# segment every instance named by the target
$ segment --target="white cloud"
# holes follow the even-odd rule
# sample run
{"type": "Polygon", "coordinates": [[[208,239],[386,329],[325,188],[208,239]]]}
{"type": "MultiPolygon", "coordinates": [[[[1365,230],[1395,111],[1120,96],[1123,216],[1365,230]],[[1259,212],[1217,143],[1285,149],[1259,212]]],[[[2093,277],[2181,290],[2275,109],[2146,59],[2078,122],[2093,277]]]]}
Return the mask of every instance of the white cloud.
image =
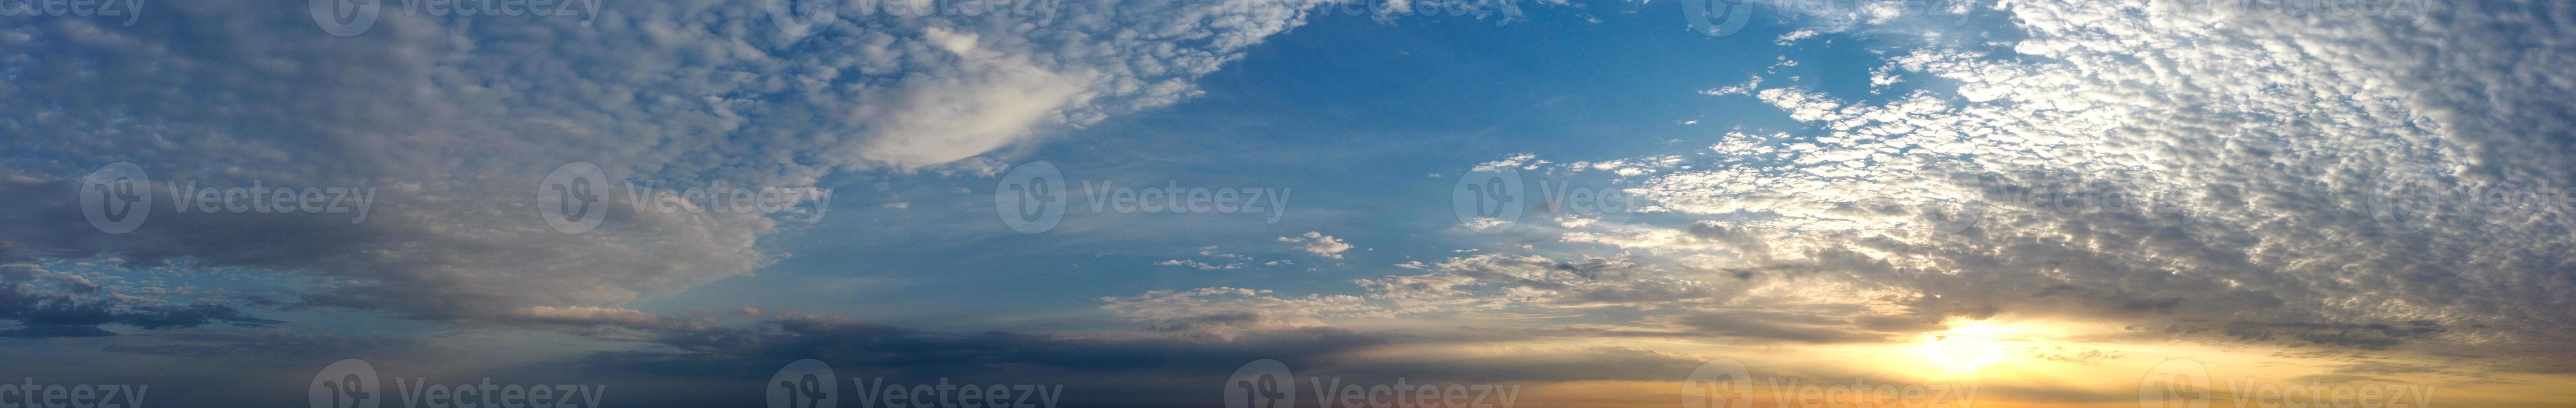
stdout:
{"type": "Polygon", "coordinates": [[[1241,263],[1214,264],[1193,260],[1167,260],[1153,264],[1160,266],[1178,266],[1210,271],[1217,270],[1223,270],[1240,269],[1244,268],[1247,264],[1241,263]]]}
{"type": "MultiPolygon", "coordinates": [[[[1239,57],[1245,48],[1302,23],[1307,2],[1266,0],[1063,2],[1043,24],[1015,16],[848,17],[802,37],[783,36],[757,2],[688,0],[618,3],[588,26],[570,19],[492,18],[445,19],[386,12],[368,33],[346,38],[323,34],[306,15],[232,4],[158,3],[145,23],[123,28],[94,19],[9,19],[0,22],[0,66],[10,67],[0,88],[0,127],[18,135],[82,135],[55,143],[12,143],[2,189],[12,196],[56,196],[64,181],[116,160],[137,162],[159,179],[249,184],[377,187],[383,196],[369,221],[160,215],[135,234],[103,237],[79,223],[16,223],[0,228],[0,236],[46,257],[170,260],[333,278],[304,301],[432,318],[512,318],[536,307],[611,308],[754,270],[777,260],[755,243],[790,224],[751,214],[637,212],[623,199],[607,200],[614,214],[600,230],[572,236],[540,223],[528,193],[551,168],[573,161],[594,162],[619,181],[804,187],[833,173],[849,171],[991,173],[1015,147],[1057,130],[1093,124],[1106,116],[1166,105],[1197,94],[1192,81],[1239,57]],[[244,245],[293,250],[245,252],[244,245]]],[[[12,201],[0,216],[61,213],[68,203],[12,201]]]]}
{"type": "MultiPolygon", "coordinates": [[[[2001,6],[2014,33],[1991,37],[1907,21],[1884,10],[1850,11],[1877,36],[1922,34],[1871,72],[1874,87],[1916,86],[1921,90],[1856,100],[1804,88],[1759,88],[1760,82],[1702,92],[1714,95],[1747,93],[1814,127],[1764,135],[1733,132],[1679,172],[1620,174],[1656,206],[1620,220],[1577,218],[1562,231],[1524,230],[1558,239],[1523,251],[1623,250],[1618,267],[1585,268],[1535,255],[1490,254],[1397,266],[1426,273],[1361,280],[1374,296],[1408,310],[1499,310],[1585,303],[1708,312],[1729,301],[1803,310],[1789,317],[1733,311],[1637,319],[1629,323],[1779,328],[1774,334],[1819,340],[1871,337],[1860,332],[1822,333],[1823,328],[1922,330],[1946,317],[2024,316],[2127,323],[2141,336],[2195,336],[2377,348],[2424,341],[2455,349],[2568,350],[2576,316],[2562,305],[2575,294],[2561,265],[2576,254],[2567,215],[2533,209],[2454,208],[2410,233],[2373,218],[2373,199],[2393,198],[2379,187],[2394,182],[2440,187],[2576,185],[2576,141],[2557,136],[2576,124],[2565,108],[2575,55],[2531,55],[2528,43],[2482,40],[2562,31],[2556,3],[2428,3],[2425,16],[2298,18],[2225,8],[2184,8],[2173,3],[2017,2],[2001,6]],[[2119,191],[2126,203],[2068,207],[2046,198],[2049,191],[2119,191]]],[[[1547,161],[1534,154],[1515,154],[1476,170],[1531,169],[1547,161]]]]}
{"type": "Polygon", "coordinates": [[[1280,298],[1265,290],[1214,287],[1191,290],[1160,290],[1125,298],[1107,297],[1099,299],[1107,304],[1101,307],[1121,317],[1146,324],[1151,330],[1227,341],[1251,331],[1327,326],[1322,318],[1384,315],[1383,311],[1354,296],[1340,295],[1309,295],[1303,298],[1280,298]]]}
{"type": "Polygon", "coordinates": [[[2576,315],[2552,306],[2568,292],[2502,283],[2562,275],[2541,265],[2576,254],[2576,241],[2557,233],[2568,218],[2530,211],[2458,212],[2431,220],[2423,233],[2402,234],[2371,219],[2374,179],[2440,184],[2572,185],[2567,140],[2542,137],[2576,118],[2507,106],[2566,106],[2563,93],[2529,85],[2567,82],[2572,73],[2540,69],[2515,46],[2441,40],[2455,31],[2550,29],[2523,10],[2432,11],[2443,18],[2365,17],[2309,19],[2142,4],[2022,2],[2008,8],[2028,37],[2004,43],[2016,57],[1998,58],[1980,43],[1896,52],[1873,74],[1876,87],[1906,81],[1941,83],[1879,103],[1854,103],[1813,90],[1774,88],[1749,92],[1821,131],[1758,137],[1731,133],[1696,170],[1646,177],[1640,191],[1665,212],[1724,220],[1760,241],[1718,240],[1691,227],[1604,223],[1560,236],[1570,242],[1606,244],[1678,258],[1716,254],[1746,272],[1836,277],[1804,284],[1835,289],[1796,295],[1942,314],[2066,314],[2219,331],[2205,322],[2253,322],[2226,331],[2281,322],[2392,326],[2388,339],[2462,344],[2529,342],[2562,346],[2576,315]],[[2080,189],[2122,192],[2129,202],[2075,207],[2012,198],[2080,189]],[[2392,172],[2408,161],[2434,163],[2437,179],[2392,172]],[[2424,63],[2432,53],[2493,64],[2439,65],[2424,63]],[[1849,300],[1841,292],[1890,289],[1899,296],[1849,300]],[[2521,318],[2554,323],[2504,324],[2521,318]]]}
{"type": "Polygon", "coordinates": [[[1353,248],[1353,246],[1332,236],[1326,236],[1316,232],[1310,232],[1301,236],[1295,237],[1279,237],[1278,240],[1282,242],[1303,244],[1297,248],[1326,259],[1342,259],[1341,253],[1353,248]]]}

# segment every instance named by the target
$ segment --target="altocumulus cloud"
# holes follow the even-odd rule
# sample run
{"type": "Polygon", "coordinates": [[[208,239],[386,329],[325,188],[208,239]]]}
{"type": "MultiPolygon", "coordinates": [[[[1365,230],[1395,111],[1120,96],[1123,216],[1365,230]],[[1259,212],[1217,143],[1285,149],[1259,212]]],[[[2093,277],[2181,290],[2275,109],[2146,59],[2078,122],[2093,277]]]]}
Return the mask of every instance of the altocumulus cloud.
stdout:
{"type": "Polygon", "coordinates": [[[2573,253],[2567,214],[2538,209],[2454,208],[2429,218],[2392,220],[2373,200],[2404,199],[2385,185],[2410,184],[2457,192],[2473,186],[2532,187],[2570,185],[2570,119],[2563,55],[2530,55],[2525,49],[2563,41],[2544,34],[2564,29],[2567,4],[2547,2],[2421,3],[2415,14],[2399,16],[2284,16],[2216,3],[2015,2],[2002,7],[2025,38],[1993,43],[1958,41],[1962,32],[1862,25],[1852,33],[1891,43],[1879,70],[1937,84],[1865,103],[1786,83],[1725,97],[1752,97],[1818,129],[1766,134],[1735,132],[1696,156],[1690,170],[1633,179],[1658,212],[1698,216],[1689,224],[1603,223],[1569,227],[1562,240],[1646,250],[1679,264],[1728,272],[1708,274],[1791,284],[1766,286],[1816,303],[1860,306],[1837,315],[1859,327],[1878,319],[2060,314],[2131,322],[2141,336],[2203,335],[2245,340],[2384,349],[2419,340],[2491,353],[2576,349],[2567,341],[2576,281],[2564,272],[2573,253]],[[2092,198],[2057,202],[2049,192],[2086,192],[2092,198]],[[2107,202],[2100,193],[2117,191],[2124,203],[2107,202]]]}
{"type": "MultiPolygon", "coordinates": [[[[1626,158],[1550,157],[1508,151],[1474,169],[1565,174],[1611,170],[1625,190],[1652,204],[1630,214],[1568,216],[1523,230],[1539,254],[1487,254],[1397,265],[1427,273],[1358,280],[1370,307],[1387,314],[1450,317],[1474,312],[1509,320],[1538,309],[1571,312],[1623,308],[1640,312],[1605,315],[1625,328],[1583,330],[1598,335],[1664,336],[1681,332],[1793,344],[1869,341],[1941,329],[1943,320],[2013,315],[2120,322],[2133,339],[2244,342],[2494,357],[2575,351],[2576,275],[2567,274],[2576,251],[2566,211],[2455,206],[2429,217],[2389,216],[2390,184],[2461,193],[2476,187],[2576,186],[2575,129],[2568,55],[2528,51],[2556,47],[2574,8],[2559,2],[2530,2],[2421,2],[2404,15],[2281,15],[2225,2],[2011,2],[1978,19],[2002,26],[1927,24],[1912,15],[1831,15],[1833,35],[1782,39],[1859,38],[1880,51],[1874,74],[1873,96],[1837,95],[1792,81],[1752,81],[1709,97],[1750,98],[1814,128],[1726,131],[1722,141],[1692,153],[1626,158]],[[1616,258],[1552,259],[1603,247],[1627,251],[1616,258]]],[[[2516,369],[2564,372],[2564,362],[2490,359],[2516,369]]]]}
{"type": "Polygon", "coordinates": [[[388,11],[370,31],[346,38],[325,34],[305,12],[305,1],[157,4],[146,24],[112,28],[86,18],[0,20],[0,63],[10,67],[0,100],[0,127],[15,137],[79,134],[83,137],[12,141],[3,193],[16,198],[0,208],[2,241],[0,260],[101,258],[148,266],[181,259],[201,267],[239,267],[319,278],[324,287],[283,300],[291,306],[351,307],[425,318],[561,322],[581,316],[630,323],[631,314],[569,311],[617,307],[765,266],[778,258],[752,245],[781,227],[775,219],[748,214],[642,212],[614,199],[618,221],[591,234],[563,235],[538,222],[526,191],[556,166],[575,161],[598,163],[611,180],[690,182],[717,180],[760,186],[804,187],[835,171],[991,173],[995,155],[1052,130],[1088,125],[1113,114],[1166,105],[1197,94],[1191,81],[1240,56],[1241,49],[1301,23],[1305,3],[1264,1],[1061,2],[1043,23],[1013,16],[843,16],[799,37],[784,34],[755,1],[610,2],[592,21],[534,18],[435,18],[388,11]],[[290,186],[366,186],[382,188],[372,219],[358,224],[301,218],[161,214],[135,233],[109,236],[83,229],[68,193],[80,174],[117,160],[139,163],[158,179],[290,186]]]}
{"type": "MultiPolygon", "coordinates": [[[[1067,2],[1047,25],[1000,18],[850,17],[805,36],[784,35],[750,2],[613,2],[591,26],[538,19],[440,20],[390,14],[367,34],[340,38],[312,29],[303,4],[166,3],[130,29],[84,19],[0,19],[0,127],[10,135],[84,135],[12,142],[0,189],[0,227],[0,263],[12,264],[0,315],[30,327],[12,335],[100,335],[106,323],[148,328],[270,323],[218,304],[81,297],[82,284],[23,264],[43,259],[111,259],[141,266],[176,260],[328,279],[289,305],[355,308],[429,319],[586,326],[584,334],[669,345],[683,352],[599,352],[586,364],[632,371],[755,376],[775,360],[821,356],[922,376],[972,369],[1142,371],[1155,366],[1215,367],[1260,357],[1328,367],[1365,346],[1566,336],[1719,337],[1802,343],[1858,342],[1930,330],[1945,317],[2052,315],[2125,321],[2137,335],[2387,349],[2434,343],[2472,350],[2568,352],[2576,321],[2575,246],[2566,214],[2512,211],[2434,216],[2410,233],[2371,216],[2374,182],[2576,186],[2572,55],[2554,52],[2576,6],[2554,1],[2430,2],[2406,18],[2301,18],[2181,2],[2015,2],[1998,6],[1995,32],[1874,18],[1785,42],[1861,37],[1881,48],[1882,99],[1834,94],[1790,81],[1755,81],[1709,98],[1753,98],[1812,128],[1736,132],[1702,151],[1631,158],[1546,158],[1524,153],[1477,167],[1542,172],[1610,171],[1650,202],[1642,217],[1569,217],[1538,233],[1532,252],[1599,245],[1633,250],[1611,257],[1489,253],[1398,265],[1403,274],[1354,281],[1360,294],[1292,296],[1235,287],[1154,291],[1101,301],[1145,332],[1113,336],[929,333],[820,316],[773,317],[745,327],[648,314],[623,307],[775,262],[754,244],[786,226],[754,214],[620,212],[618,223],[588,234],[560,234],[538,221],[526,190],[558,164],[587,160],[619,180],[720,180],[801,187],[840,171],[993,173],[1001,156],[1048,132],[1195,96],[1192,84],[1264,38],[1297,26],[1312,3],[1262,1],[1067,2]],[[114,160],[184,179],[384,188],[372,220],[162,214],[133,234],[101,235],[74,215],[73,179],[114,160]],[[1347,328],[1379,318],[1608,311],[1609,324],[1504,334],[1448,327],[1398,334],[1347,328]],[[2130,192],[2155,210],[2069,210],[1992,197],[1993,185],[2130,192]]],[[[1599,366],[1544,370],[1590,359],[1680,371],[1689,357],[1622,348],[1592,348],[1489,365],[1540,379],[1653,378],[1599,366]]],[[[1337,259],[1350,245],[1317,233],[1290,240],[1314,255],[1337,259]]]]}

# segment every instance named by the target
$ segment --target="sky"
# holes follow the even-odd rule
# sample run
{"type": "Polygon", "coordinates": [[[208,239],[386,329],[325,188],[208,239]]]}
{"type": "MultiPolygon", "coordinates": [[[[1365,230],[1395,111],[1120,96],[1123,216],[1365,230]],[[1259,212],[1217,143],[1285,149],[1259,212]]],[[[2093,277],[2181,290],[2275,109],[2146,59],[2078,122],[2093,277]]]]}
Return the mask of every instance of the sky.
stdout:
{"type": "Polygon", "coordinates": [[[2576,3],[2508,0],[1651,0],[0,0],[0,351],[0,407],[955,407],[1502,408],[1525,407],[2538,407],[2576,404],[2576,70],[2576,3]]]}

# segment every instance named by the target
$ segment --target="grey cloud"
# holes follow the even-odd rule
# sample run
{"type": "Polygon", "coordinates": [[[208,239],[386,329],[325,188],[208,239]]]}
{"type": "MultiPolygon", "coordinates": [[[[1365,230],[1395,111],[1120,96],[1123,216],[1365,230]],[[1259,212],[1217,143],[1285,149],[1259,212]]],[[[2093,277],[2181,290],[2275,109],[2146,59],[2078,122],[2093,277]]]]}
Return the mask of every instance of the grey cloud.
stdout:
{"type": "Polygon", "coordinates": [[[1196,338],[1224,340],[1252,332],[1302,328],[1329,327],[1324,318],[1387,314],[1382,306],[1365,303],[1360,297],[1344,295],[1311,295],[1301,298],[1281,298],[1265,290],[1217,287],[1191,290],[1153,291],[1130,297],[1104,297],[1102,309],[1143,324],[1147,330],[1196,338]]]}
{"type": "Polygon", "coordinates": [[[96,337],[117,335],[99,326],[115,324],[147,329],[187,328],[225,322],[237,326],[262,326],[284,322],[255,317],[229,306],[217,304],[138,304],[94,296],[97,286],[73,284],[46,285],[35,278],[52,272],[27,264],[0,264],[0,320],[14,321],[22,327],[0,330],[0,337],[96,337]]]}
{"type": "Polygon", "coordinates": [[[681,376],[742,377],[767,374],[786,362],[808,358],[821,359],[838,367],[927,378],[1037,366],[1091,373],[1145,373],[1191,366],[1230,368],[1256,359],[1273,358],[1304,364],[1321,364],[1337,358],[1340,353],[1390,342],[1390,338],[1333,327],[1312,327],[1249,331],[1229,340],[1209,340],[1180,337],[1110,337],[1000,332],[951,334],[920,331],[825,316],[797,316],[738,327],[649,330],[652,343],[668,346],[674,351],[598,352],[585,359],[585,364],[601,370],[681,376]]]}
{"type": "Polygon", "coordinates": [[[1793,83],[1748,94],[1821,129],[1773,134],[1728,133],[1694,169],[1643,178],[1638,193],[1658,204],[1647,211],[1705,218],[1687,225],[1598,223],[1563,234],[1568,241],[1616,245],[1678,260],[1714,256],[1729,275],[1901,293],[1872,303],[1903,307],[1908,321],[2018,314],[2134,322],[2164,335],[2381,349],[2419,341],[2472,350],[2511,344],[2568,350],[2569,253],[2566,214],[2532,206],[2506,208],[2459,205],[2424,220],[2382,218],[2392,185],[2452,189],[2575,185],[2564,130],[2572,119],[2557,58],[2522,57],[2556,32],[2567,5],[2548,2],[2433,3],[2415,16],[2298,18],[2220,7],[2177,9],[2175,5],[2041,2],[2005,6],[2014,33],[1962,32],[1896,24],[1858,29],[1847,35],[1886,38],[1965,34],[1994,43],[1931,41],[1931,48],[1890,53],[1885,68],[1924,81],[1922,89],[1887,93],[1886,102],[1859,103],[1793,83]]]}
{"type": "Polygon", "coordinates": [[[165,356],[222,359],[229,361],[267,361],[324,364],[344,358],[369,357],[380,358],[392,355],[405,355],[439,350],[434,346],[417,340],[383,336],[356,336],[300,334],[171,333],[154,335],[125,344],[113,344],[103,347],[104,351],[165,356]]]}
{"type": "Polygon", "coordinates": [[[1355,281],[1373,292],[1370,296],[1403,304],[1438,305],[1469,301],[1520,302],[1571,305],[1647,302],[1683,302],[1724,298],[1729,290],[1719,284],[1676,278],[1674,274],[1621,257],[1600,258],[1590,257],[1576,261],[1559,261],[1545,257],[1528,255],[1484,254],[1454,258],[1431,264],[1416,262],[1399,266],[1431,272],[1419,275],[1398,275],[1355,281]]]}
{"type": "Polygon", "coordinates": [[[183,260],[207,266],[238,266],[327,281],[315,292],[277,298],[298,307],[350,307],[434,319],[514,319],[565,307],[613,307],[751,271],[778,259],[754,244],[782,228],[781,219],[743,214],[651,214],[613,197],[607,227],[581,235],[559,234],[540,222],[528,191],[553,167],[578,160],[601,164],[611,179],[689,186],[714,183],[802,188],[838,171],[982,173],[1039,136],[1194,96],[1193,79],[1215,71],[1264,38],[1300,25],[1311,2],[1243,1],[1054,2],[1044,25],[1019,16],[947,16],[912,18],[847,13],[805,37],[785,36],[755,2],[695,1],[611,3],[586,25],[570,19],[435,17],[386,12],[368,33],[338,38],[316,28],[303,2],[169,3],[132,28],[84,19],[9,19],[0,25],[0,66],[11,67],[0,97],[0,132],[11,136],[5,195],[25,198],[0,207],[0,239],[14,259],[120,259],[136,266],[183,260]],[[157,180],[213,184],[378,188],[379,199],[365,223],[334,217],[156,213],[138,232],[109,236],[83,226],[66,180],[116,160],[139,163],[157,180]],[[81,135],[38,143],[38,135],[81,135]]]}
{"type": "Polygon", "coordinates": [[[2337,323],[2276,323],[2232,322],[2225,326],[2225,334],[2249,340],[2262,341],[2291,341],[2368,349],[2383,349],[2396,345],[2404,340],[2440,334],[2447,331],[2437,323],[2430,321],[2413,321],[2395,325],[2381,323],[2361,324],[2337,323]]]}
{"type": "Polygon", "coordinates": [[[1623,380],[1632,381],[1679,381],[1706,360],[1693,356],[1624,347],[1595,347],[1575,349],[1534,349],[1508,355],[1461,358],[1450,356],[1422,359],[1395,358],[1353,359],[1326,365],[1292,366],[1300,376],[1333,376],[1350,377],[1349,382],[1376,381],[1392,382],[1393,378],[1402,377],[1417,383],[1500,383],[1623,380]]]}
{"type": "Polygon", "coordinates": [[[1770,311],[1737,309],[1733,310],[1702,310],[1671,318],[1670,322],[1710,334],[1745,338],[1812,343],[1875,342],[1890,340],[1891,336],[1885,333],[1877,333],[1855,329],[1852,323],[1842,319],[1820,316],[1770,311]]]}

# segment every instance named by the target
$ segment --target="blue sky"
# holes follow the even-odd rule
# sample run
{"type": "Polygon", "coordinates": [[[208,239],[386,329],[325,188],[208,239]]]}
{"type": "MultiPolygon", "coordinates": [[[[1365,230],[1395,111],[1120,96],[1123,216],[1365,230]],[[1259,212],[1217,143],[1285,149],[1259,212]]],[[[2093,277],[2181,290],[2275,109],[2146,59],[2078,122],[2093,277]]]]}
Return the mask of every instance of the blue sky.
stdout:
{"type": "MultiPolygon", "coordinates": [[[[145,3],[134,25],[84,8],[0,17],[0,197],[0,278],[0,376],[47,384],[152,384],[152,406],[407,404],[403,384],[608,385],[606,406],[809,406],[889,403],[865,379],[1061,387],[1045,406],[1352,406],[1325,382],[1511,390],[1505,407],[1791,406],[1835,398],[1737,384],[1819,380],[1905,390],[1983,390],[1947,406],[2117,406],[2202,399],[2240,407],[2287,406],[2258,386],[2295,393],[2377,390],[2362,406],[2567,406],[2571,311],[2571,147],[2564,4],[2545,2],[1745,2],[1756,16],[1716,37],[1693,31],[1680,1],[1463,2],[1487,17],[1332,12],[1327,2],[1110,0],[1027,3],[1032,14],[868,15],[872,2],[616,1],[570,16],[457,14],[363,5],[316,2],[145,3]],[[1261,214],[1094,211],[1106,186],[1263,192],[1261,214]],[[700,197],[638,205],[631,186],[740,188],[757,211],[672,211],[730,206],[700,197]],[[1030,227],[1006,212],[1060,202],[1060,223],[1030,227]],[[838,7],[830,18],[800,21],[773,13],[773,4],[838,7]],[[1460,213],[1490,203],[1518,218],[1460,213]],[[807,373],[834,386],[795,390],[807,373]],[[368,218],[322,209],[360,204],[368,218]]],[[[1383,11],[1452,3],[1368,2],[1383,11]]],[[[1927,406],[1929,401],[1840,401],[1868,406],[1927,406]]]]}
{"type": "MultiPolygon", "coordinates": [[[[1473,165],[1525,151],[1565,152],[1569,157],[1623,157],[1680,150],[1711,143],[1727,128],[1795,129],[1797,125],[1750,99],[1703,96],[1696,91],[1739,83],[1790,50],[1762,36],[1782,27],[1759,26],[1731,38],[1676,34],[1676,11],[1651,12],[1648,5],[1610,4],[1600,9],[1548,8],[1500,26],[1466,17],[1420,17],[1383,21],[1365,16],[1323,15],[1294,33],[1254,48],[1241,63],[1199,81],[1205,95],[1170,107],[1111,119],[1091,128],[1063,131],[1026,158],[1057,164],[1074,180],[1163,185],[1290,188],[1290,212],[1274,225],[1263,215],[1087,214],[1076,210],[1072,222],[1107,222],[1093,231],[1018,236],[990,218],[986,180],[929,176],[862,179],[839,188],[865,192],[874,182],[888,182],[892,192],[851,197],[920,203],[905,209],[851,208],[858,215],[832,219],[781,250],[799,255],[742,282],[718,282],[698,290],[717,291],[743,285],[763,291],[856,284],[849,292],[826,292],[780,302],[876,318],[957,324],[959,319],[1023,318],[1009,311],[1039,309],[1051,316],[1098,318],[1096,298],[1110,294],[1248,284],[1317,293],[1356,294],[1350,279],[1380,276],[1402,261],[1438,259],[1453,250],[1482,247],[1481,240],[1416,232],[1455,223],[1445,196],[1457,176],[1473,165]],[[1299,259],[1296,249],[1275,239],[1319,230],[1371,244],[1345,261],[1299,259]],[[1212,245],[1230,253],[1309,263],[1214,272],[1148,264],[1173,259],[1204,259],[1197,248],[1212,245]],[[946,248],[922,248],[918,233],[958,233],[946,248]],[[885,270],[852,270],[860,262],[889,265],[885,270]],[[921,307],[882,308],[875,301],[921,307]],[[865,307],[844,299],[871,299],[865,307]]],[[[1814,69],[1791,74],[1867,77],[1860,69],[1814,69]]],[[[1797,50],[1827,56],[1857,52],[1837,43],[1797,50]]],[[[709,304],[736,301],[715,295],[709,304]]]]}

